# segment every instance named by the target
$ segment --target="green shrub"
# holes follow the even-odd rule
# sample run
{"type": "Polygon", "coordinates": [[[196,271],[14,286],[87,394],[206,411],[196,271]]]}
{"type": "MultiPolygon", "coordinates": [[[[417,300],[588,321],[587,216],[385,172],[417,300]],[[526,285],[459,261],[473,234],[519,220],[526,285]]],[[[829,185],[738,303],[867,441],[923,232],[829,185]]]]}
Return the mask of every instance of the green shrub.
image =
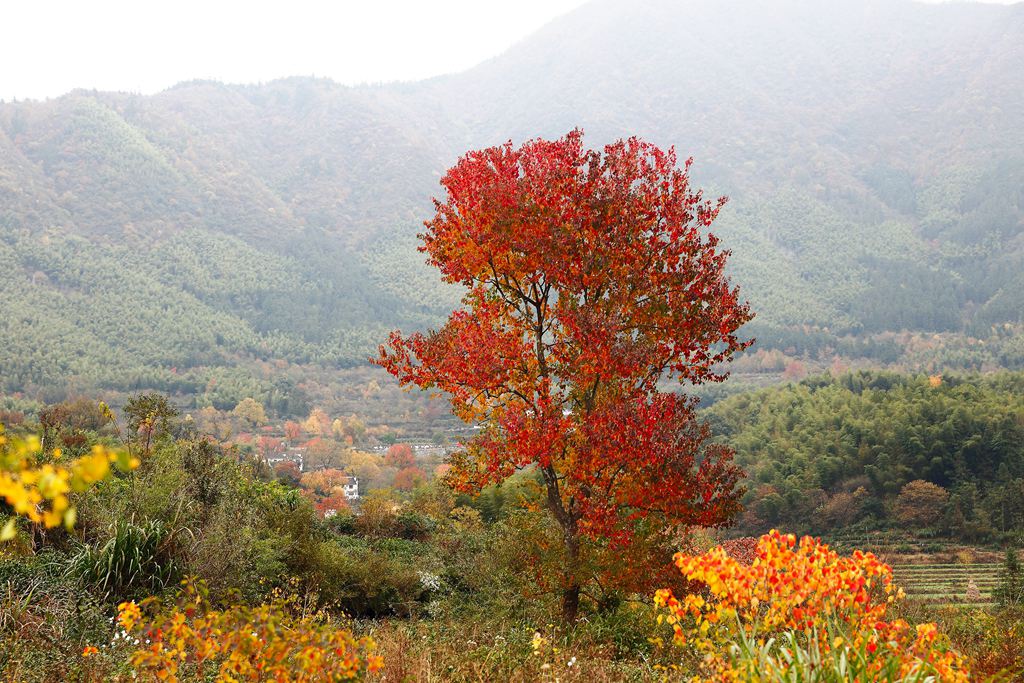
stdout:
{"type": "Polygon", "coordinates": [[[349,615],[374,617],[392,615],[408,616],[414,613],[427,597],[429,590],[424,582],[421,570],[406,562],[397,561],[386,553],[378,551],[364,543],[351,543],[344,546],[336,542],[328,541],[320,544],[312,573],[313,584],[323,602],[340,607],[349,615]]]}
{"type": "Polygon", "coordinates": [[[332,532],[341,535],[351,535],[356,533],[356,516],[348,512],[340,512],[334,516],[326,519],[324,522],[325,527],[332,532]]]}
{"type": "Polygon", "coordinates": [[[1019,560],[1016,549],[1008,548],[1004,563],[999,575],[999,584],[993,591],[992,595],[1001,607],[1019,607],[1024,605],[1024,571],[1019,560]]]}
{"type": "Polygon", "coordinates": [[[156,593],[179,580],[181,575],[180,568],[171,551],[173,537],[158,520],[152,520],[140,525],[127,521],[116,522],[110,529],[111,537],[99,547],[84,546],[71,560],[68,570],[70,574],[99,591],[103,598],[115,601],[156,593]]]}
{"type": "Polygon", "coordinates": [[[397,535],[403,539],[420,540],[427,538],[436,526],[434,520],[427,516],[410,510],[403,510],[398,515],[396,519],[397,535]]]}

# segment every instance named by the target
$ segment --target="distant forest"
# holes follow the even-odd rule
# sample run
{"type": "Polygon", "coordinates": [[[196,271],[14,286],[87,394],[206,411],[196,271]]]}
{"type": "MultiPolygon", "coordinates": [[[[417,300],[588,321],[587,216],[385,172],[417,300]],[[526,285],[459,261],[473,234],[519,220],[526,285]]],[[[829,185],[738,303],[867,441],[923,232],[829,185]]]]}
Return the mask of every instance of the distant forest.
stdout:
{"type": "Polygon", "coordinates": [[[735,396],[719,402],[705,413],[716,436],[736,449],[737,461],[748,472],[745,511],[739,525],[740,533],[760,533],[769,528],[789,528],[801,533],[834,534],[839,531],[892,529],[956,538],[970,542],[1019,541],[1024,524],[1024,373],[1000,373],[987,376],[912,376],[881,372],[857,372],[837,376],[816,376],[800,382],[735,396]]]}

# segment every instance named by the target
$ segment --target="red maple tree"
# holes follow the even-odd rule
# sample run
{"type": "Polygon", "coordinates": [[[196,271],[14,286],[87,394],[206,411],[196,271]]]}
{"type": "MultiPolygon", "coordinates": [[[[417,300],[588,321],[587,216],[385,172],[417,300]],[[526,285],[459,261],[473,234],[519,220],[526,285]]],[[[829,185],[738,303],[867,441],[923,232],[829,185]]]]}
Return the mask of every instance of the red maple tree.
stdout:
{"type": "Polygon", "coordinates": [[[709,201],[689,185],[689,159],[680,170],[675,153],[633,138],[588,151],[578,129],[556,141],[532,140],[517,148],[510,143],[466,154],[442,179],[446,201],[435,200],[436,216],[427,222],[422,247],[447,282],[466,287],[463,304],[440,330],[404,336],[395,331],[374,360],[404,383],[446,392],[458,417],[481,426],[477,436],[453,457],[449,481],[465,492],[500,482],[521,468],[534,467],[542,479],[546,506],[561,528],[565,558],[560,582],[564,619],[575,620],[585,577],[581,576],[581,542],[592,540],[624,547],[639,520],[661,520],[666,525],[722,525],[739,511],[738,471],[725,447],[708,443],[709,429],[695,417],[695,400],[659,390],[659,383],[671,379],[691,385],[724,380],[722,365],[747,345],[735,333],[752,315],[724,273],[727,256],[708,229],[726,200],[709,201]]]}
{"type": "Polygon", "coordinates": [[[401,469],[415,466],[415,456],[411,447],[407,444],[402,443],[391,445],[386,452],[384,458],[384,463],[389,466],[401,469]]]}
{"type": "Polygon", "coordinates": [[[426,474],[423,470],[415,466],[408,466],[398,471],[394,478],[393,485],[397,490],[410,491],[426,482],[427,479],[426,474]]]}
{"type": "Polygon", "coordinates": [[[293,421],[285,421],[284,428],[285,436],[288,441],[293,443],[301,437],[302,431],[301,425],[293,421]]]}

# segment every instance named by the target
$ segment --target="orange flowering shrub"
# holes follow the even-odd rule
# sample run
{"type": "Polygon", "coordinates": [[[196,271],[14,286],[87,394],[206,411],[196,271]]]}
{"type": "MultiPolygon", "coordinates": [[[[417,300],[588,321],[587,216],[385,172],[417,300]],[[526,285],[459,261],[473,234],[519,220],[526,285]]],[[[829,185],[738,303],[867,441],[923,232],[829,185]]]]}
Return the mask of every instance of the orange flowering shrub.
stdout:
{"type": "Polygon", "coordinates": [[[870,553],[855,551],[851,557],[843,557],[812,537],[797,538],[773,531],[759,539],[753,561],[749,566],[731,558],[721,546],[699,556],[676,555],[675,562],[685,579],[705,587],[678,600],[669,589],[658,591],[655,602],[668,612],[658,617],[673,626],[675,643],[688,647],[699,658],[702,675],[693,680],[914,680],[968,681],[964,658],[944,646],[933,623],[912,627],[903,620],[885,621],[887,606],[904,595],[892,584],[892,569],[870,553]],[[840,678],[822,674],[844,670],[840,678]]]}
{"type": "Polygon", "coordinates": [[[129,601],[118,606],[118,622],[124,630],[124,636],[139,647],[129,659],[138,672],[151,674],[160,681],[207,680],[211,675],[216,682],[265,681],[302,683],[316,681],[324,682],[360,679],[365,673],[379,670],[383,660],[374,653],[376,645],[369,637],[357,639],[347,630],[292,614],[286,601],[279,601],[254,608],[236,605],[222,611],[212,608],[203,586],[189,583],[173,610],[162,610],[159,600],[150,597],[139,604],[129,601]]]}
{"type": "MultiPolygon", "coordinates": [[[[51,528],[62,524],[69,528],[74,525],[76,517],[75,508],[71,505],[68,494],[72,492],[81,492],[110,475],[112,465],[125,472],[136,467],[140,462],[126,451],[110,449],[101,445],[94,446],[91,452],[62,464],[60,448],[45,454],[38,437],[16,438],[8,436],[0,424],[0,496],[14,511],[17,516],[22,516],[35,523],[51,528]]],[[[10,518],[0,531],[0,540],[8,540],[15,535],[15,518],[10,518]]]]}

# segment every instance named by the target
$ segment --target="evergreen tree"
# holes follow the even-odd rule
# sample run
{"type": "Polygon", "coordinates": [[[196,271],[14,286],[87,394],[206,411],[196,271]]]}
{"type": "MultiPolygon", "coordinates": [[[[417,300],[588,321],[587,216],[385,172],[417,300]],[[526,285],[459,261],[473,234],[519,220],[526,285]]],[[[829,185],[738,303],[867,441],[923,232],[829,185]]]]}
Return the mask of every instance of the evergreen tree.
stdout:
{"type": "Polygon", "coordinates": [[[1011,547],[1007,549],[1006,555],[999,579],[999,585],[993,592],[993,596],[1001,607],[1010,607],[1024,604],[1024,577],[1016,549],[1011,547]]]}

